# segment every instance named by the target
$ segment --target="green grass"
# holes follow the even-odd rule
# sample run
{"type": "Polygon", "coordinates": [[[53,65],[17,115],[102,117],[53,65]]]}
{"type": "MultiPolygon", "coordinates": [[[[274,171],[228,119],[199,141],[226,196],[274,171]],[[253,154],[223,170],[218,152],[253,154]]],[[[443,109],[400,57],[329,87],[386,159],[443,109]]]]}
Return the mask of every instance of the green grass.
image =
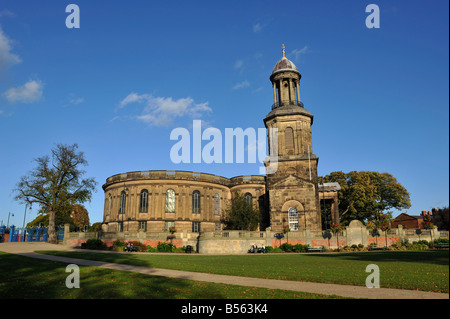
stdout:
{"type": "Polygon", "coordinates": [[[380,271],[380,286],[384,288],[394,288],[449,293],[449,251],[428,251],[385,251],[353,253],[325,254],[284,254],[213,256],[202,255],[166,254],[126,254],[83,252],[45,252],[45,253],[75,258],[90,259],[109,262],[170,269],[262,278],[356,285],[365,287],[365,281],[369,273],[364,272],[368,264],[378,264],[380,271]]]}
{"type": "Polygon", "coordinates": [[[219,284],[161,277],[123,271],[113,270],[94,267],[80,266],[80,288],[67,288],[65,284],[66,279],[69,274],[65,272],[67,264],[58,262],[31,258],[0,252],[0,299],[80,299],[119,299],[238,299],[337,299],[341,297],[271,289],[257,288],[234,285],[219,284]]]}

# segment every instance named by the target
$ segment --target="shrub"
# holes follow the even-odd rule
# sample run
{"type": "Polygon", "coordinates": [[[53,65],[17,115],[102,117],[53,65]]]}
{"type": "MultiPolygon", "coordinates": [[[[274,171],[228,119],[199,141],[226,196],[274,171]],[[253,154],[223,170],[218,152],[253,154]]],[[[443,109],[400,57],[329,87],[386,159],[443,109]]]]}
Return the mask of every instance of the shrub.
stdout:
{"type": "Polygon", "coordinates": [[[283,243],[280,247],[281,250],[285,252],[292,252],[293,249],[293,245],[287,243],[283,243]]]}
{"type": "Polygon", "coordinates": [[[172,252],[175,246],[173,244],[165,242],[158,242],[157,249],[157,251],[162,252],[172,252]]]}
{"type": "Polygon", "coordinates": [[[306,252],[307,248],[308,247],[301,244],[297,244],[293,246],[293,251],[296,252],[306,252]]]}
{"type": "Polygon", "coordinates": [[[103,240],[97,239],[91,238],[93,239],[88,239],[86,243],[86,249],[101,250],[107,249],[106,248],[106,244],[105,244],[101,241],[103,240]]]}
{"type": "Polygon", "coordinates": [[[148,245],[146,249],[147,252],[157,252],[158,250],[158,249],[149,245],[148,245]]]}

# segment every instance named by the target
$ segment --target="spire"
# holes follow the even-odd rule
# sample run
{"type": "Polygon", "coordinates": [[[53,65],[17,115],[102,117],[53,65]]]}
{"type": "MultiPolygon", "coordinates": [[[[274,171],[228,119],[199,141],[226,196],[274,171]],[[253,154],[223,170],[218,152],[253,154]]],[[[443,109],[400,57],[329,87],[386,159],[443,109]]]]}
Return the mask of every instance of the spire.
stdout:
{"type": "Polygon", "coordinates": [[[283,59],[287,58],[285,56],[285,48],[284,44],[282,44],[282,47],[283,59]]]}

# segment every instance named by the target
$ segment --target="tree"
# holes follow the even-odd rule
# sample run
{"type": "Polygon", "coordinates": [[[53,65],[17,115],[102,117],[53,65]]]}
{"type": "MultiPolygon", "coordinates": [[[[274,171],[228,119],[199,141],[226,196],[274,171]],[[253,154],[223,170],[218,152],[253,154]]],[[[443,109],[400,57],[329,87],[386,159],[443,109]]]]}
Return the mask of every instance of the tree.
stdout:
{"type": "Polygon", "coordinates": [[[356,219],[362,222],[373,219],[377,219],[377,215],[389,209],[406,209],[411,207],[409,193],[390,173],[382,173],[370,171],[354,171],[347,173],[338,171],[333,172],[326,176],[319,178],[319,182],[336,182],[340,184],[341,188],[338,194],[339,198],[339,207],[341,223],[348,224],[351,220],[356,219]]]}
{"type": "Polygon", "coordinates": [[[449,230],[449,207],[447,206],[448,207],[439,208],[435,210],[436,209],[433,209],[432,214],[432,223],[437,226],[438,230],[449,230]]]}
{"type": "Polygon", "coordinates": [[[239,192],[234,192],[231,200],[228,206],[225,210],[224,215],[222,222],[227,230],[247,230],[251,231],[256,230],[260,221],[260,211],[252,205],[248,203],[244,196],[239,192]]]}
{"type": "Polygon", "coordinates": [[[46,213],[49,217],[49,243],[56,243],[57,239],[55,225],[55,220],[56,212],[64,211],[68,206],[72,206],[76,203],[83,203],[90,200],[93,192],[97,184],[94,178],[81,179],[86,172],[79,167],[88,165],[83,152],[78,152],[78,144],[68,145],[59,144],[51,150],[51,156],[45,156],[34,159],[37,166],[26,175],[22,177],[16,186],[15,192],[16,194],[15,199],[23,203],[37,203],[41,208],[41,213],[46,213]]]}

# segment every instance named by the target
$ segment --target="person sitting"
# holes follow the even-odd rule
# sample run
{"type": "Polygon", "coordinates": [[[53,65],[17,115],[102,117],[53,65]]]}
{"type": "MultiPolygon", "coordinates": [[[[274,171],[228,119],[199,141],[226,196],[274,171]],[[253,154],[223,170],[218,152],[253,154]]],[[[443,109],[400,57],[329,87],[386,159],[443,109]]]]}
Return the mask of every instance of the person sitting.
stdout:
{"type": "Polygon", "coordinates": [[[131,246],[132,248],[131,243],[128,243],[126,247],[127,247],[127,251],[130,252],[131,250],[131,246]]]}

